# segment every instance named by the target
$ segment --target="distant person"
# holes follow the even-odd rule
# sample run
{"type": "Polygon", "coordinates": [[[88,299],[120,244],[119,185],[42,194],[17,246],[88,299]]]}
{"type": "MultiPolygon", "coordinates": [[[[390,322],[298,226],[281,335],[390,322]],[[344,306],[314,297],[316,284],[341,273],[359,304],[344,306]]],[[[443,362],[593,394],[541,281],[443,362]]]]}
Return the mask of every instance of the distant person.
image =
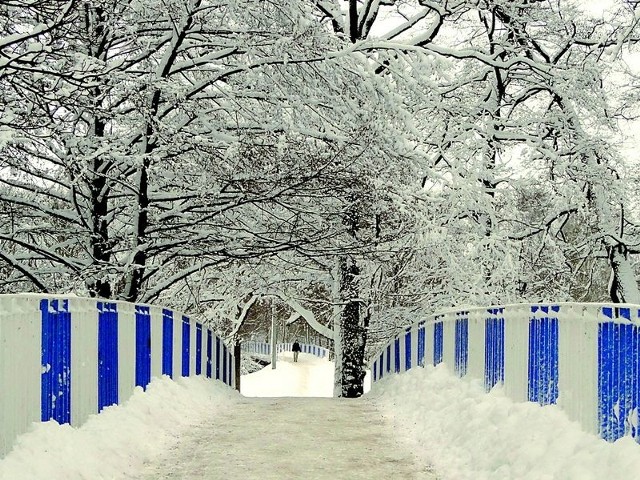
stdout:
{"type": "Polygon", "coordinates": [[[297,340],[295,340],[292,347],[293,354],[293,358],[294,362],[297,362],[298,360],[299,352],[300,354],[301,349],[300,345],[297,340]]]}

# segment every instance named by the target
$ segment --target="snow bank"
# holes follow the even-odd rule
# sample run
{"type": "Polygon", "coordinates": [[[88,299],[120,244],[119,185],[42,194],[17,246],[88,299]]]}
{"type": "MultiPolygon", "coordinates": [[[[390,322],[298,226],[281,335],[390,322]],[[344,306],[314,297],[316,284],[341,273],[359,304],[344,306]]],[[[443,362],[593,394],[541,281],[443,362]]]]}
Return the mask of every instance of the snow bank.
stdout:
{"type": "Polygon", "coordinates": [[[221,383],[200,377],[180,378],[174,381],[165,377],[151,380],[146,393],[138,386],[132,396],[124,405],[108,407],[99,415],[94,415],[79,428],[58,424],[54,421],[33,424],[32,429],[19,437],[14,448],[0,463],[0,480],[28,480],[32,479],[61,480],[86,478],[91,480],[131,478],[142,468],[143,464],[161,455],[166,455],[167,449],[174,445],[183,432],[200,423],[208,416],[215,414],[225,415],[240,395],[221,383]]]}
{"type": "Polygon", "coordinates": [[[442,365],[411,370],[404,374],[388,377],[379,382],[369,396],[392,418],[398,435],[406,436],[416,447],[418,455],[433,466],[443,480],[489,479],[502,480],[562,480],[621,480],[638,478],[640,470],[640,446],[629,437],[625,437],[611,444],[581,430],[579,424],[568,419],[565,413],[555,406],[542,407],[532,403],[516,403],[506,397],[499,387],[486,394],[480,381],[459,380],[442,365]]]}

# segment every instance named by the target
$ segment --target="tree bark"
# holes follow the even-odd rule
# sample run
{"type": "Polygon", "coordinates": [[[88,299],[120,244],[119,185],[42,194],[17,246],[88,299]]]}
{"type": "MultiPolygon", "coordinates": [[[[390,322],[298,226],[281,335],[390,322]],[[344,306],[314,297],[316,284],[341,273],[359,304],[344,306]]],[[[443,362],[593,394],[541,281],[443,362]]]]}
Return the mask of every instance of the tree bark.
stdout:
{"type": "MultiPolygon", "coordinates": [[[[107,220],[109,204],[109,187],[107,180],[108,160],[97,156],[93,161],[91,178],[89,184],[90,195],[91,229],[89,241],[93,265],[96,271],[87,282],[90,296],[111,299],[113,294],[110,282],[102,275],[102,268],[111,262],[111,246],[109,238],[109,226],[107,220]]],[[[88,3],[85,7],[85,24],[91,40],[88,46],[90,56],[103,61],[107,58],[107,38],[108,32],[105,27],[106,19],[104,8],[98,7],[91,7],[88,3]]],[[[91,89],[95,111],[93,115],[92,136],[96,139],[104,139],[107,125],[105,119],[101,117],[102,99],[104,95],[103,86],[99,84],[91,89]]]]}
{"type": "Polygon", "coordinates": [[[340,354],[336,351],[336,364],[340,363],[337,380],[338,380],[337,397],[355,398],[359,397],[364,393],[363,386],[365,371],[364,353],[366,341],[366,327],[363,323],[361,312],[361,302],[359,298],[359,283],[360,267],[354,257],[347,255],[339,257],[339,289],[340,299],[343,306],[339,321],[339,331],[335,332],[339,342],[340,354]]]}
{"type": "Polygon", "coordinates": [[[611,277],[609,285],[609,292],[611,299],[614,303],[631,303],[636,304],[640,303],[640,293],[633,269],[627,256],[627,248],[623,245],[608,247],[608,252],[609,262],[611,269],[611,277]]]}

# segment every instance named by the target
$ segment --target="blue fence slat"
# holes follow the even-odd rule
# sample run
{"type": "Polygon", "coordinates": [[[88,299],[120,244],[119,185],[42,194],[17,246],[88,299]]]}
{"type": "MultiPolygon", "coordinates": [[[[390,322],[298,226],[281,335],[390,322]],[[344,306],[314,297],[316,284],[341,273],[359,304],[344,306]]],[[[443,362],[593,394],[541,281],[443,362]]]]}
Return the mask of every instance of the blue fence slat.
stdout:
{"type": "Polygon", "coordinates": [[[417,354],[417,364],[423,368],[425,364],[425,322],[423,321],[418,323],[418,331],[417,354]]]}
{"type": "Polygon", "coordinates": [[[212,333],[210,329],[207,329],[207,334],[206,357],[206,377],[211,379],[212,375],[212,347],[213,349],[212,342],[212,333]]]}
{"type": "Polygon", "coordinates": [[[383,377],[384,358],[384,351],[380,354],[379,363],[379,378],[382,379],[383,377]]]}
{"type": "Polygon", "coordinates": [[[407,329],[405,335],[405,370],[408,370],[412,368],[411,361],[412,348],[411,341],[411,329],[407,329]]]}
{"type": "Polygon", "coordinates": [[[187,378],[190,374],[190,330],[190,321],[187,316],[183,316],[182,319],[182,376],[187,378]]]}
{"type": "Polygon", "coordinates": [[[163,309],[163,319],[162,342],[162,374],[173,378],[173,311],[167,309],[163,309]]]}
{"type": "Polygon", "coordinates": [[[433,338],[434,349],[433,362],[434,366],[442,363],[443,359],[443,322],[442,321],[434,323],[434,340],[433,338]]]}
{"type": "Polygon", "coordinates": [[[612,347],[608,338],[609,334],[613,327],[613,323],[601,323],[598,327],[598,408],[599,430],[600,436],[606,440],[611,441],[615,438],[610,431],[610,424],[612,423],[610,417],[613,413],[612,404],[613,393],[610,383],[610,376],[612,375],[613,363],[608,356],[612,347]]]}
{"type": "Polygon", "coordinates": [[[221,368],[220,361],[220,347],[221,343],[220,339],[217,335],[215,338],[216,348],[215,369],[215,378],[216,380],[220,380],[220,366],[221,368]]]}
{"type": "MultiPolygon", "coordinates": [[[[631,434],[639,444],[640,442],[640,327],[636,323],[632,336],[632,346],[630,349],[630,354],[629,369],[633,372],[632,389],[634,393],[631,398],[636,409],[636,420],[631,427],[631,434]]],[[[640,310],[635,310],[633,314],[637,314],[636,318],[640,318],[640,310]]]]}
{"type": "Polygon", "coordinates": [[[41,319],[41,357],[42,365],[41,388],[41,421],[47,421],[52,419],[60,423],[70,423],[71,417],[71,383],[72,379],[71,364],[71,318],[68,308],[68,300],[49,300],[44,299],[40,301],[41,319]]]}
{"type": "Polygon", "coordinates": [[[399,373],[400,371],[400,340],[397,336],[394,341],[394,369],[395,373],[399,373]]]}
{"type": "Polygon", "coordinates": [[[386,372],[389,373],[391,372],[391,344],[387,345],[386,354],[386,372]]]}
{"type": "MultiPolygon", "coordinates": [[[[222,379],[223,383],[227,384],[227,347],[223,343],[222,348],[222,379]]],[[[221,341],[219,340],[221,339],[217,338],[217,342],[221,341]]]]}
{"type": "Polygon", "coordinates": [[[640,328],[636,325],[626,322],[630,320],[630,310],[626,308],[603,308],[601,312],[612,320],[599,323],[598,328],[598,419],[600,436],[607,441],[614,441],[626,434],[630,434],[640,441],[637,428],[637,410],[640,405],[640,381],[638,373],[640,369],[640,357],[639,353],[640,335],[640,328]]]}
{"type": "Polygon", "coordinates": [[[106,406],[114,405],[118,403],[118,324],[117,303],[97,302],[98,315],[98,413],[106,406]]]}
{"type": "Polygon", "coordinates": [[[455,371],[458,376],[461,377],[465,376],[467,372],[468,362],[468,318],[457,318],[455,326],[455,371]]]}
{"type": "Polygon", "coordinates": [[[493,316],[485,319],[485,390],[489,390],[498,383],[504,383],[504,318],[496,316],[502,313],[502,307],[488,310],[493,316]]]}
{"type": "MultiPolygon", "coordinates": [[[[538,384],[537,366],[536,363],[538,360],[538,350],[540,342],[539,338],[539,331],[538,324],[531,318],[529,325],[528,361],[528,401],[537,401],[536,393],[539,389],[538,384]]],[[[536,306],[531,306],[532,315],[540,308],[536,306]]]]}
{"type": "Polygon", "coordinates": [[[196,323],[196,358],[195,375],[201,375],[202,373],[202,324],[197,322],[196,323]]]}
{"type": "MultiPolygon", "coordinates": [[[[557,403],[559,393],[558,386],[559,371],[558,354],[559,345],[558,340],[558,319],[554,315],[558,310],[553,307],[550,313],[547,307],[542,307],[536,317],[530,319],[529,324],[528,388],[528,399],[542,405],[553,404],[557,403]]],[[[536,314],[540,307],[531,307],[532,314],[536,314]]]]}
{"type": "Polygon", "coordinates": [[[136,347],[135,382],[136,386],[140,386],[145,390],[151,379],[151,321],[150,310],[148,306],[135,305],[136,339],[136,347]]]}

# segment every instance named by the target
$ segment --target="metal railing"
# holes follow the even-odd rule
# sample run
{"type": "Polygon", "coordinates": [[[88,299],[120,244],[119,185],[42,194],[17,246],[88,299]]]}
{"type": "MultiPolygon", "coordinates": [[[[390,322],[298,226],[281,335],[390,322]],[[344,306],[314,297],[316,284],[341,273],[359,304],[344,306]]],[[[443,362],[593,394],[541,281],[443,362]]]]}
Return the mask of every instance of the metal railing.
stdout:
{"type": "Polygon", "coordinates": [[[468,376],[482,380],[487,391],[499,384],[503,385],[506,394],[515,401],[532,401],[542,405],[555,404],[561,407],[571,419],[580,422],[584,430],[594,433],[610,442],[628,434],[640,442],[639,424],[640,394],[640,305],[557,303],[553,304],[510,305],[452,311],[434,315],[406,327],[375,355],[371,364],[372,380],[374,384],[386,376],[429,364],[436,365],[443,362],[460,377],[468,376]]]}
{"type": "Polygon", "coordinates": [[[235,358],[232,351],[214,332],[185,315],[163,307],[77,297],[24,294],[20,295],[0,295],[0,458],[10,450],[16,437],[27,430],[32,422],[53,420],[79,427],[92,414],[98,413],[106,406],[121,403],[129,398],[136,387],[146,388],[152,378],[167,374],[170,378],[198,375],[220,380],[231,387],[235,386],[235,358]]]}

